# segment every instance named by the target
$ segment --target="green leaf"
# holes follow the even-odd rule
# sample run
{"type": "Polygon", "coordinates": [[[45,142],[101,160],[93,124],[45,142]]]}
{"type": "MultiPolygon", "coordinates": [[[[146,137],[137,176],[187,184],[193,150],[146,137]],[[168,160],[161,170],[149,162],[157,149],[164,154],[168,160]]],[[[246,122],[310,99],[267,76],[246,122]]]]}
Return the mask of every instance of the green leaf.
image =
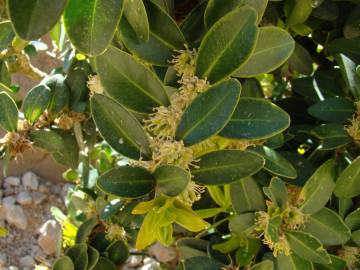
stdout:
{"type": "Polygon", "coordinates": [[[57,151],[52,153],[53,158],[59,163],[68,167],[75,169],[78,167],[79,161],[79,148],[76,139],[74,135],[68,132],[61,130],[54,130],[57,134],[61,136],[63,141],[63,145],[61,149],[57,151]]]}
{"type": "Polygon", "coordinates": [[[94,248],[90,246],[89,245],[87,250],[88,256],[88,269],[86,270],[90,270],[94,269],[94,268],[98,261],[100,256],[99,252],[94,248]]]}
{"type": "Polygon", "coordinates": [[[322,244],[329,246],[334,245],[342,245],[346,243],[349,239],[351,234],[349,228],[345,224],[343,220],[333,211],[327,208],[322,208],[322,209],[309,217],[308,221],[305,225],[304,231],[311,234],[322,242],[322,244]]]}
{"type": "Polygon", "coordinates": [[[121,38],[126,48],[134,54],[144,60],[152,64],[160,66],[168,66],[174,52],[174,50],[181,50],[186,42],[184,37],[174,20],[160,7],[150,1],[144,2],[146,8],[150,30],[150,35],[148,41],[141,40],[131,26],[127,19],[123,16],[120,23],[120,30],[121,38]]]}
{"type": "Polygon", "coordinates": [[[18,115],[18,111],[17,106],[13,99],[6,93],[4,92],[0,92],[0,111],[1,109],[0,118],[0,127],[7,131],[12,132],[17,130],[18,115]]]}
{"type": "Polygon", "coordinates": [[[232,203],[235,213],[239,214],[247,212],[265,210],[265,200],[262,193],[260,188],[257,184],[252,177],[242,178],[241,180],[231,184],[230,189],[231,199],[232,203]]]}
{"type": "Polygon", "coordinates": [[[347,87],[355,98],[358,100],[360,99],[360,79],[356,74],[356,65],[351,59],[346,56],[342,54],[341,54],[336,57],[336,59],[340,67],[340,70],[347,87]]]}
{"type": "Polygon", "coordinates": [[[355,109],[352,101],[344,98],[338,97],[340,98],[328,98],[317,103],[311,106],[308,110],[309,114],[313,116],[318,119],[323,120],[328,122],[343,123],[350,119],[354,113],[355,109]]]}
{"type": "MultiPolygon", "coordinates": [[[[229,221],[229,229],[231,233],[239,236],[246,235],[250,236],[253,231],[253,230],[256,225],[255,214],[253,213],[243,213],[245,214],[236,215],[231,217],[229,221]]],[[[262,207],[260,208],[264,209],[264,203],[262,207]]],[[[235,203],[234,206],[235,208],[235,203]]]]}
{"type": "Polygon", "coordinates": [[[259,28],[259,36],[254,50],[249,59],[239,69],[234,72],[233,76],[243,78],[254,77],[260,75],[264,73],[268,73],[273,71],[285,63],[287,59],[291,56],[293,52],[295,47],[295,43],[293,39],[290,34],[286,31],[278,27],[270,26],[259,28]]]}
{"type": "Polygon", "coordinates": [[[294,179],[297,177],[297,173],[295,169],[291,163],[274,150],[266,146],[258,146],[254,147],[248,148],[248,151],[257,153],[258,154],[262,156],[265,160],[265,162],[264,169],[276,175],[288,178],[294,179]]]}
{"type": "Polygon", "coordinates": [[[353,232],[352,232],[351,236],[351,240],[358,246],[360,246],[360,230],[358,230],[353,232]]]}
{"type": "Polygon", "coordinates": [[[24,99],[23,104],[23,110],[25,118],[32,124],[39,119],[39,118],[47,108],[50,102],[51,98],[51,89],[44,85],[38,85],[31,89],[27,94],[24,99]]]}
{"type": "Polygon", "coordinates": [[[289,67],[294,70],[295,70],[300,73],[305,75],[309,75],[311,74],[313,70],[313,66],[312,65],[313,61],[311,56],[307,50],[301,45],[299,43],[295,43],[295,48],[291,56],[288,61],[289,67]]]}
{"type": "Polygon", "coordinates": [[[236,79],[232,79],[220,83],[213,86],[205,92],[197,97],[186,109],[182,116],[176,131],[176,140],[183,140],[185,145],[192,145],[203,141],[220,132],[225,126],[230,119],[236,107],[240,97],[241,87],[240,83],[236,79]]]}
{"type": "Polygon", "coordinates": [[[330,256],[322,246],[321,242],[314,237],[307,233],[302,232],[298,231],[288,231],[284,234],[286,234],[286,239],[292,251],[304,259],[313,262],[323,264],[329,264],[331,261],[330,256]]]}
{"type": "Polygon", "coordinates": [[[164,165],[158,167],[153,174],[156,180],[159,191],[165,194],[165,195],[173,197],[178,195],[183,192],[186,188],[188,184],[191,179],[189,172],[179,167],[172,165],[164,165]]]}
{"type": "Polygon", "coordinates": [[[259,239],[255,238],[248,238],[244,239],[246,240],[241,247],[237,250],[235,255],[236,257],[236,263],[240,266],[245,266],[249,264],[254,258],[258,252],[261,246],[261,243],[259,239]]]}
{"type": "Polygon", "coordinates": [[[75,241],[77,244],[86,243],[95,226],[98,224],[97,219],[96,217],[91,217],[93,218],[90,218],[83,223],[82,223],[77,232],[77,233],[75,241]]]}
{"type": "Polygon", "coordinates": [[[339,124],[323,124],[323,125],[316,127],[315,128],[311,130],[311,134],[318,138],[321,142],[320,149],[323,150],[331,150],[339,148],[348,144],[352,141],[351,137],[348,134],[344,128],[344,126],[339,124]]]}
{"type": "Polygon", "coordinates": [[[207,4],[206,9],[204,15],[204,23],[207,29],[209,29],[220,19],[225,15],[237,8],[241,6],[241,4],[242,0],[229,0],[225,2],[220,0],[209,0],[207,4]]]}
{"type": "Polygon", "coordinates": [[[66,84],[65,85],[65,80],[64,76],[60,75],[59,73],[48,78],[45,82],[46,85],[50,88],[52,97],[51,98],[50,103],[49,101],[48,111],[52,113],[59,113],[69,105],[70,97],[70,91],[66,84]]]}
{"type": "Polygon", "coordinates": [[[113,263],[117,265],[125,263],[125,262],[129,256],[129,250],[128,246],[126,242],[122,240],[120,240],[113,242],[107,249],[108,257],[113,263]]]}
{"type": "Polygon", "coordinates": [[[275,177],[271,179],[271,180],[268,188],[264,188],[264,192],[274,204],[275,206],[280,208],[284,210],[287,206],[288,198],[287,188],[285,184],[280,178],[276,177],[275,177]]]}
{"type": "Polygon", "coordinates": [[[306,214],[313,214],[317,212],[327,203],[330,198],[332,193],[335,186],[336,172],[336,168],[334,160],[328,160],[318,168],[312,176],[308,180],[302,190],[299,196],[301,203],[300,209],[306,214]]]}
{"type": "Polygon", "coordinates": [[[67,6],[64,13],[64,24],[68,35],[73,45],[80,51],[86,54],[93,55],[99,55],[105,51],[113,38],[121,17],[123,0],[91,0],[87,1],[79,0],[71,0],[67,6]]]}
{"type": "Polygon", "coordinates": [[[296,255],[297,254],[292,253],[291,255],[287,256],[283,254],[279,254],[277,258],[277,269],[280,270],[284,269],[289,270],[314,270],[312,263],[296,255]]]}
{"type": "Polygon", "coordinates": [[[292,0],[294,1],[290,1],[290,3],[293,3],[289,14],[287,17],[287,22],[286,20],[287,25],[292,26],[299,24],[300,24],[306,21],[310,15],[312,11],[312,1],[310,0],[292,0]]]}
{"type": "Polygon", "coordinates": [[[266,239],[267,238],[268,238],[273,242],[279,242],[280,228],[281,230],[282,221],[281,217],[278,215],[276,215],[270,218],[265,230],[266,239]]]}
{"type": "Polygon", "coordinates": [[[117,151],[123,155],[135,159],[139,159],[142,153],[146,157],[151,156],[148,139],[146,134],[138,120],[121,105],[112,99],[102,95],[96,94],[90,100],[92,116],[99,131],[105,140],[117,151]]]}
{"type": "Polygon", "coordinates": [[[65,146],[64,140],[62,139],[61,135],[52,130],[42,129],[40,130],[36,130],[32,131],[29,133],[29,137],[34,144],[36,146],[44,149],[50,152],[54,152],[61,151],[65,146]]]}
{"type": "Polygon", "coordinates": [[[59,0],[54,2],[53,0],[7,0],[8,12],[15,31],[17,35],[21,38],[25,40],[35,40],[39,38],[45,34],[53,28],[59,19],[67,3],[67,0],[59,0]]]}
{"type": "Polygon", "coordinates": [[[194,257],[186,259],[183,263],[183,269],[186,270],[220,270],[223,266],[223,264],[217,261],[206,256],[196,256],[198,257],[194,257]]]}
{"type": "Polygon", "coordinates": [[[87,245],[83,243],[84,244],[76,244],[68,249],[66,253],[66,256],[70,257],[74,265],[74,269],[77,270],[87,270],[88,264],[87,245]]]}
{"type": "Polygon", "coordinates": [[[13,30],[12,25],[10,21],[3,21],[1,22],[0,23],[0,50],[2,51],[8,48],[13,40],[15,36],[15,34],[13,30]]]}
{"type": "Polygon", "coordinates": [[[116,265],[111,261],[108,259],[104,257],[100,257],[96,265],[93,269],[94,270],[116,270],[118,269],[116,265]]]}
{"type": "Polygon", "coordinates": [[[337,197],[342,198],[352,198],[360,194],[360,157],[358,157],[342,172],[336,182],[336,186],[334,192],[337,197]]]}
{"type": "Polygon", "coordinates": [[[188,14],[182,22],[181,21],[180,28],[181,30],[184,35],[187,42],[191,44],[199,42],[205,33],[206,32],[204,24],[204,13],[207,5],[207,1],[200,1],[188,14]]]}
{"type": "Polygon", "coordinates": [[[219,134],[220,136],[228,138],[236,139],[257,140],[269,138],[283,131],[289,127],[290,123],[290,116],[283,110],[266,99],[258,98],[241,98],[235,111],[231,119],[225,127],[219,134]]]}
{"type": "Polygon", "coordinates": [[[169,105],[169,99],[166,93],[164,85],[161,82],[151,70],[146,67],[129,54],[111,46],[104,54],[95,58],[96,68],[106,92],[117,101],[131,110],[142,113],[152,113],[154,108],[162,105],[166,106],[169,105]]]}
{"type": "Polygon", "coordinates": [[[256,25],[257,15],[254,9],[246,6],[241,8],[236,9],[219,20],[206,34],[200,46],[196,64],[196,74],[201,78],[206,78],[213,83],[229,76],[243,64],[247,61],[255,46],[258,35],[258,29],[256,25]]]}
{"type": "Polygon", "coordinates": [[[345,221],[346,225],[351,229],[351,231],[355,230],[359,230],[360,228],[360,208],[358,208],[352,212],[348,215],[346,216],[345,221]]]}
{"type": "Polygon", "coordinates": [[[235,150],[221,150],[211,152],[199,157],[200,161],[196,164],[199,168],[192,169],[192,174],[194,177],[194,181],[206,185],[218,185],[231,183],[254,174],[262,168],[264,164],[264,159],[258,155],[253,153],[235,150]]]}
{"type": "Polygon", "coordinates": [[[124,0],[124,14],[127,20],[139,38],[145,41],[148,41],[149,37],[149,31],[150,33],[148,18],[146,10],[142,0],[124,0]]]}
{"type": "Polygon", "coordinates": [[[322,264],[315,264],[316,270],[342,270],[347,269],[347,262],[340,258],[334,255],[330,254],[331,262],[331,263],[326,265],[322,264]]]}
{"type": "Polygon", "coordinates": [[[349,39],[343,38],[335,39],[333,40],[329,43],[327,48],[330,55],[335,56],[338,54],[344,54],[355,62],[360,62],[360,37],[356,37],[358,38],[353,38],[349,39]]]}
{"type": "Polygon", "coordinates": [[[155,180],[149,172],[144,169],[139,167],[134,167],[125,166],[121,167],[116,167],[107,172],[99,177],[97,181],[97,185],[100,189],[106,193],[121,197],[132,198],[137,198],[145,195],[149,193],[154,189],[155,185],[155,180]]]}
{"type": "Polygon", "coordinates": [[[251,270],[273,270],[274,268],[274,263],[270,260],[265,260],[261,262],[256,264],[249,269],[251,270]]]}
{"type": "Polygon", "coordinates": [[[70,257],[66,256],[65,256],[56,260],[53,266],[53,270],[75,270],[74,265],[70,257]]]}

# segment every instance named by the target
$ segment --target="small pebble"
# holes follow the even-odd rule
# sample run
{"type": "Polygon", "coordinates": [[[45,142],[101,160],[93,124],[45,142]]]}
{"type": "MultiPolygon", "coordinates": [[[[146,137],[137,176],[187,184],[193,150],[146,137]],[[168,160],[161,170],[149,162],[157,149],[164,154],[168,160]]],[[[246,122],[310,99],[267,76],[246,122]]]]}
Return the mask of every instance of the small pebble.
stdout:
{"type": "Polygon", "coordinates": [[[2,206],[3,204],[5,208],[7,206],[14,205],[16,201],[16,200],[14,196],[6,196],[8,197],[4,197],[2,200],[2,206]]]}
{"type": "Polygon", "coordinates": [[[27,171],[22,177],[22,182],[23,186],[27,189],[33,190],[37,190],[39,186],[39,180],[37,175],[30,171],[27,171]]]}
{"type": "Polygon", "coordinates": [[[50,187],[50,191],[51,193],[56,195],[60,194],[61,190],[62,190],[61,186],[57,185],[54,185],[50,187]]]}
{"type": "Polygon", "coordinates": [[[4,196],[8,196],[12,195],[16,193],[14,188],[10,187],[6,188],[4,190],[4,196]]]}
{"type": "Polygon", "coordinates": [[[10,205],[6,211],[6,219],[9,224],[13,225],[18,228],[22,230],[24,230],[27,228],[28,224],[27,218],[21,206],[17,205],[10,205]]]}
{"type": "Polygon", "coordinates": [[[10,177],[6,177],[4,180],[4,187],[9,186],[19,186],[20,184],[20,179],[19,177],[9,176],[10,177]]]}
{"type": "Polygon", "coordinates": [[[28,205],[32,203],[32,197],[28,192],[24,191],[25,192],[21,192],[18,194],[16,199],[19,204],[24,205],[28,205]]]}
{"type": "Polygon", "coordinates": [[[19,263],[20,261],[21,266],[26,267],[30,267],[30,268],[35,266],[35,261],[31,256],[27,255],[28,256],[25,256],[21,258],[20,257],[19,263]]]}
{"type": "Polygon", "coordinates": [[[48,220],[43,224],[39,230],[40,234],[39,238],[38,239],[38,244],[47,255],[50,255],[55,253],[59,244],[59,241],[61,241],[61,237],[62,233],[61,226],[54,220],[48,220]]]}
{"type": "Polygon", "coordinates": [[[49,193],[49,190],[47,186],[42,184],[39,186],[39,192],[45,193],[49,193]]]}
{"type": "Polygon", "coordinates": [[[0,251],[0,267],[2,267],[6,266],[7,262],[7,255],[5,253],[1,253],[0,251]]]}
{"type": "Polygon", "coordinates": [[[43,193],[39,192],[32,192],[32,199],[35,205],[38,205],[45,201],[47,199],[47,195],[43,193]]]}
{"type": "Polygon", "coordinates": [[[9,266],[7,270],[18,270],[20,269],[16,266],[9,266]]]}

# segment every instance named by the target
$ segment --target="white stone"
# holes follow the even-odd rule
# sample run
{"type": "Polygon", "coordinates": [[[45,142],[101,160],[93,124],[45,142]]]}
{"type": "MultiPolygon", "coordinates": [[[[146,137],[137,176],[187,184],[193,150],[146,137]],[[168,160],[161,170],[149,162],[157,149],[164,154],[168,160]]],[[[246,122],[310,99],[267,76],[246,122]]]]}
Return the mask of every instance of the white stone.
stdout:
{"type": "Polygon", "coordinates": [[[9,270],[18,270],[20,269],[16,266],[10,266],[6,269],[9,270]]]}
{"type": "Polygon", "coordinates": [[[4,253],[0,253],[0,267],[2,267],[6,266],[7,262],[8,259],[6,254],[4,253]]]}
{"type": "Polygon", "coordinates": [[[23,186],[27,189],[33,190],[37,190],[39,186],[39,180],[37,175],[30,171],[27,171],[22,177],[22,182],[23,186]]]}
{"type": "Polygon", "coordinates": [[[61,190],[62,190],[61,186],[57,185],[52,185],[50,188],[50,192],[53,194],[57,195],[60,194],[61,190]]]}
{"type": "Polygon", "coordinates": [[[39,246],[41,247],[45,254],[50,255],[54,254],[56,251],[60,241],[61,241],[62,236],[62,232],[61,227],[55,220],[47,220],[42,226],[39,230],[40,234],[38,241],[39,246]]]}
{"type": "Polygon", "coordinates": [[[35,205],[38,205],[45,201],[47,199],[47,195],[43,193],[39,192],[32,192],[32,199],[35,205]]]}
{"type": "Polygon", "coordinates": [[[20,259],[19,261],[21,266],[26,267],[34,267],[35,265],[35,261],[31,256],[27,255],[28,256],[25,256],[21,258],[20,259]]]}
{"type": "Polygon", "coordinates": [[[157,242],[149,248],[149,254],[153,256],[159,261],[164,263],[168,263],[176,260],[178,256],[178,254],[176,249],[172,247],[167,247],[163,246],[160,242],[157,242]]]}
{"type": "Polygon", "coordinates": [[[28,192],[24,191],[25,192],[21,192],[18,194],[16,199],[19,204],[24,205],[28,205],[32,203],[32,197],[28,192]]]}
{"type": "Polygon", "coordinates": [[[42,184],[40,185],[38,191],[39,189],[39,192],[45,193],[49,193],[49,191],[48,187],[45,187],[47,186],[42,184]]]}
{"type": "Polygon", "coordinates": [[[4,207],[10,206],[15,204],[16,200],[14,196],[6,196],[8,197],[4,197],[2,200],[2,205],[4,205],[4,207]]]}
{"type": "Polygon", "coordinates": [[[9,176],[10,177],[6,177],[4,180],[4,187],[9,186],[19,186],[20,184],[20,179],[19,177],[9,176]]]}
{"type": "Polygon", "coordinates": [[[17,205],[11,205],[6,211],[6,220],[9,224],[13,225],[18,228],[22,230],[25,230],[27,227],[28,223],[27,218],[21,206],[17,205]]]}

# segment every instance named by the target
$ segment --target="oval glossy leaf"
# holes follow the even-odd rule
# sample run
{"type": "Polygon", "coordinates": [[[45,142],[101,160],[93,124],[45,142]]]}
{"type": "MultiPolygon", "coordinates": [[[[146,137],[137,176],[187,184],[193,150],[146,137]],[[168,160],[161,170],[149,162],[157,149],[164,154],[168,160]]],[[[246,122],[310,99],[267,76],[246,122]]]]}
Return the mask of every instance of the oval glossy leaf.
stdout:
{"type": "Polygon", "coordinates": [[[68,132],[61,130],[53,130],[60,136],[61,136],[63,143],[62,148],[57,150],[57,151],[52,153],[53,158],[59,163],[68,167],[75,169],[77,169],[77,168],[79,164],[79,148],[76,139],[74,135],[68,132]]]}
{"type": "Polygon", "coordinates": [[[142,0],[124,0],[124,15],[131,26],[139,38],[145,41],[149,40],[149,31],[150,33],[148,18],[146,10],[142,0]]]}
{"type": "Polygon", "coordinates": [[[144,2],[148,17],[150,32],[149,40],[145,41],[139,38],[127,19],[123,16],[120,23],[120,32],[122,41],[127,49],[142,59],[152,64],[160,66],[169,66],[169,61],[174,53],[174,50],[181,50],[186,42],[184,37],[174,20],[160,7],[150,1],[144,2]]]}
{"type": "MultiPolygon", "coordinates": [[[[14,29],[13,31],[12,25],[10,21],[3,21],[1,22],[0,23],[0,49],[1,51],[7,49],[11,44],[15,36],[14,29]]],[[[4,83],[4,81],[1,82],[4,83]]]]}
{"type": "Polygon", "coordinates": [[[93,217],[89,219],[82,223],[77,232],[76,238],[75,241],[78,244],[82,243],[86,243],[92,231],[97,224],[97,218],[95,217],[93,217]]]}
{"type": "Polygon", "coordinates": [[[206,256],[197,256],[190,258],[186,259],[183,263],[183,269],[186,270],[218,270],[223,269],[224,265],[218,261],[210,258],[206,256]]]}
{"type": "Polygon", "coordinates": [[[65,143],[63,139],[59,134],[52,130],[42,129],[40,130],[36,130],[32,131],[29,133],[29,137],[34,144],[35,146],[40,147],[50,152],[55,152],[60,151],[65,147],[65,143]]]}
{"type": "Polygon", "coordinates": [[[138,120],[121,105],[112,99],[105,96],[96,94],[91,99],[91,111],[96,125],[104,139],[118,152],[127,157],[135,159],[139,159],[142,154],[149,157],[151,152],[147,136],[138,120]]]}
{"type": "Polygon", "coordinates": [[[12,132],[17,130],[18,115],[18,111],[17,106],[13,99],[6,93],[4,92],[0,92],[0,111],[1,109],[0,118],[0,127],[9,132],[12,132]]]}
{"type": "Polygon", "coordinates": [[[294,70],[300,73],[305,75],[309,75],[312,73],[313,69],[312,64],[313,62],[311,56],[307,50],[301,45],[297,43],[296,42],[295,47],[295,48],[291,56],[288,61],[289,67],[294,70]]]}
{"type": "Polygon", "coordinates": [[[53,28],[60,18],[67,2],[67,0],[60,0],[56,1],[50,0],[8,0],[7,2],[9,14],[12,23],[16,33],[19,37],[25,40],[35,40],[39,38],[45,34],[53,28]]]}
{"type": "Polygon", "coordinates": [[[353,231],[351,235],[351,240],[358,246],[360,246],[360,230],[356,230],[358,231],[353,231]]]}
{"type": "Polygon", "coordinates": [[[92,270],[94,268],[98,261],[100,256],[99,251],[94,248],[93,247],[89,245],[88,248],[87,252],[88,254],[88,270],[92,270]]]}
{"type": "Polygon", "coordinates": [[[336,182],[336,186],[334,192],[337,197],[342,198],[352,198],[360,194],[360,157],[358,157],[342,172],[336,182]]]}
{"type": "Polygon", "coordinates": [[[129,256],[129,248],[126,242],[122,240],[118,240],[114,242],[107,248],[108,257],[114,264],[118,265],[124,263],[126,263],[125,262],[129,256]]]}
{"type": "Polygon", "coordinates": [[[335,186],[336,174],[336,168],[334,160],[329,160],[321,165],[315,172],[308,180],[303,187],[299,196],[299,200],[301,204],[300,208],[304,213],[309,214],[313,214],[317,212],[327,203],[330,198],[335,186]]]}
{"type": "Polygon", "coordinates": [[[339,55],[335,57],[336,60],[339,65],[342,76],[345,82],[347,87],[355,98],[359,101],[360,95],[360,78],[356,73],[356,69],[357,65],[349,58],[346,56],[342,54],[339,55]]]}
{"type": "Polygon", "coordinates": [[[249,269],[251,270],[273,270],[274,268],[274,263],[270,260],[265,260],[261,262],[256,264],[249,269]]]}
{"type": "Polygon", "coordinates": [[[180,28],[185,37],[186,40],[189,44],[198,43],[204,35],[206,31],[204,23],[204,13],[206,9],[207,3],[206,1],[201,1],[192,9],[180,24],[180,28]]]}
{"type": "Polygon", "coordinates": [[[336,245],[342,245],[346,243],[350,239],[351,233],[349,229],[345,224],[341,218],[333,211],[327,208],[322,208],[322,209],[309,217],[308,221],[305,225],[304,231],[312,235],[321,241],[322,244],[327,246],[336,245]]]}
{"type": "Polygon", "coordinates": [[[232,117],[226,126],[219,134],[219,135],[223,137],[236,139],[257,140],[269,138],[283,131],[289,127],[290,123],[290,116],[283,110],[266,99],[258,98],[241,98],[232,117]]]}
{"type": "Polygon", "coordinates": [[[165,106],[169,105],[169,100],[164,86],[161,82],[151,70],[147,68],[133,57],[127,53],[120,50],[114,47],[110,47],[105,53],[97,57],[95,61],[98,74],[107,93],[117,101],[129,109],[142,113],[149,113],[153,112],[153,108],[163,105],[165,106]]]}
{"type": "Polygon", "coordinates": [[[277,269],[280,270],[284,269],[289,270],[314,270],[312,263],[300,257],[293,253],[291,255],[287,256],[283,254],[279,254],[277,258],[277,269]]]}
{"type": "Polygon", "coordinates": [[[278,153],[274,150],[266,146],[258,146],[256,147],[248,148],[248,151],[254,152],[262,156],[265,160],[265,162],[264,169],[276,175],[288,178],[294,179],[297,177],[297,173],[293,165],[278,153]]]}
{"type": "Polygon", "coordinates": [[[31,89],[25,97],[23,103],[23,110],[25,118],[32,124],[39,119],[39,118],[47,108],[50,102],[51,98],[51,89],[44,85],[38,85],[31,89]]]}
{"type": "Polygon", "coordinates": [[[242,78],[247,77],[253,77],[264,73],[268,73],[273,71],[285,63],[287,59],[291,56],[295,47],[295,43],[293,39],[290,34],[286,31],[278,27],[269,26],[267,27],[263,27],[259,29],[259,36],[254,50],[249,59],[239,69],[234,72],[233,76],[242,78]]]}
{"type": "Polygon", "coordinates": [[[160,192],[164,193],[166,195],[173,197],[178,195],[185,190],[188,184],[191,179],[189,172],[179,167],[172,165],[164,165],[157,168],[153,174],[157,182],[157,186],[160,192]]]}
{"type": "Polygon", "coordinates": [[[66,256],[65,256],[56,260],[53,266],[53,270],[75,270],[74,265],[70,257],[66,256]]]}
{"type": "Polygon", "coordinates": [[[352,140],[344,128],[344,126],[339,124],[323,124],[325,125],[318,126],[311,130],[311,134],[318,138],[320,140],[321,144],[318,149],[325,150],[331,150],[339,148],[344,146],[350,143],[352,140]]]}
{"type": "Polygon", "coordinates": [[[64,13],[64,24],[68,35],[73,45],[80,51],[86,54],[93,55],[98,55],[104,52],[113,38],[121,17],[123,0],[91,0],[87,1],[79,0],[71,0],[67,6],[64,13]]]}
{"type": "Polygon", "coordinates": [[[345,221],[346,225],[353,231],[354,230],[360,230],[360,208],[358,208],[352,212],[348,215],[346,216],[345,221]]]}
{"type": "Polygon", "coordinates": [[[225,2],[221,0],[209,0],[207,4],[206,9],[204,15],[204,22],[207,29],[210,29],[214,24],[215,23],[225,15],[230,12],[239,7],[240,7],[241,3],[244,0],[229,0],[225,2]]]}
{"type": "Polygon", "coordinates": [[[66,256],[70,257],[74,265],[75,270],[87,270],[88,264],[87,246],[84,242],[83,244],[76,244],[68,249],[66,253],[66,256]]]}
{"type": "Polygon", "coordinates": [[[306,260],[317,263],[324,264],[329,264],[331,261],[330,256],[322,246],[321,242],[319,240],[307,233],[302,232],[298,231],[288,231],[284,234],[286,234],[286,239],[292,251],[294,252],[299,256],[306,260]]]}
{"type": "Polygon", "coordinates": [[[212,87],[202,94],[197,97],[186,109],[182,116],[176,131],[176,140],[183,140],[185,145],[192,145],[205,140],[216,134],[222,130],[230,119],[236,107],[240,97],[241,87],[240,83],[236,79],[232,79],[220,83],[212,87]]]}
{"type": "Polygon", "coordinates": [[[252,177],[247,177],[231,184],[230,188],[230,192],[231,200],[235,213],[239,214],[247,212],[260,211],[265,210],[265,200],[262,192],[260,188],[257,184],[252,177]]]}
{"type": "Polygon", "coordinates": [[[116,270],[118,269],[114,263],[110,260],[104,257],[100,257],[97,263],[93,269],[94,270],[116,270]]]}
{"type": "MultiPolygon", "coordinates": [[[[229,221],[229,229],[233,235],[234,234],[235,234],[239,236],[246,235],[250,236],[254,229],[256,225],[256,221],[255,214],[250,212],[251,213],[246,213],[238,215],[232,216],[230,220],[229,221]]],[[[253,209],[253,211],[263,209],[265,208],[264,202],[263,205],[260,209],[253,209]]]]}
{"type": "Polygon", "coordinates": [[[264,159],[258,155],[253,153],[235,150],[221,150],[211,152],[199,157],[200,160],[197,164],[198,168],[192,170],[192,174],[194,177],[194,181],[206,185],[218,185],[231,183],[254,174],[262,168],[264,164],[264,159]]]}
{"type": "Polygon", "coordinates": [[[355,111],[355,109],[352,101],[344,98],[328,98],[321,101],[311,106],[308,110],[309,114],[313,116],[318,119],[330,122],[343,123],[351,118],[355,111]]]}
{"type": "Polygon", "coordinates": [[[330,264],[325,264],[327,265],[321,264],[314,264],[316,270],[342,270],[347,269],[347,262],[341,258],[337,256],[330,254],[331,262],[330,264]]]}
{"type": "Polygon", "coordinates": [[[350,58],[355,62],[359,62],[360,60],[360,36],[355,38],[348,39],[344,38],[340,38],[332,40],[327,46],[328,52],[330,55],[335,56],[338,54],[343,54],[350,58]]]}
{"type": "Polygon", "coordinates": [[[134,167],[125,166],[114,168],[100,176],[97,181],[97,185],[100,189],[106,193],[121,197],[132,198],[137,198],[145,195],[149,193],[154,189],[155,185],[155,179],[149,172],[144,169],[139,167],[134,167]]]}
{"type": "Polygon", "coordinates": [[[200,46],[196,64],[196,74],[201,78],[206,78],[212,83],[220,80],[230,75],[242,65],[250,56],[255,46],[258,35],[258,28],[256,24],[257,14],[253,8],[247,7],[242,7],[231,12],[219,20],[206,34],[200,46]]]}
{"type": "Polygon", "coordinates": [[[287,188],[285,184],[280,178],[276,177],[275,177],[273,178],[272,178],[268,187],[264,187],[263,190],[265,194],[272,202],[276,207],[278,207],[283,210],[286,209],[288,201],[288,195],[287,188]]]}
{"type": "Polygon", "coordinates": [[[286,20],[287,25],[292,26],[300,24],[306,21],[310,15],[312,11],[312,4],[313,4],[311,0],[302,0],[300,1],[291,1],[294,3],[288,16],[287,21],[286,20]]]}
{"type": "Polygon", "coordinates": [[[52,113],[58,113],[60,112],[69,105],[70,97],[70,91],[66,84],[65,85],[65,80],[64,76],[60,75],[59,73],[48,78],[44,83],[50,88],[52,96],[48,107],[48,111],[52,113]]]}

